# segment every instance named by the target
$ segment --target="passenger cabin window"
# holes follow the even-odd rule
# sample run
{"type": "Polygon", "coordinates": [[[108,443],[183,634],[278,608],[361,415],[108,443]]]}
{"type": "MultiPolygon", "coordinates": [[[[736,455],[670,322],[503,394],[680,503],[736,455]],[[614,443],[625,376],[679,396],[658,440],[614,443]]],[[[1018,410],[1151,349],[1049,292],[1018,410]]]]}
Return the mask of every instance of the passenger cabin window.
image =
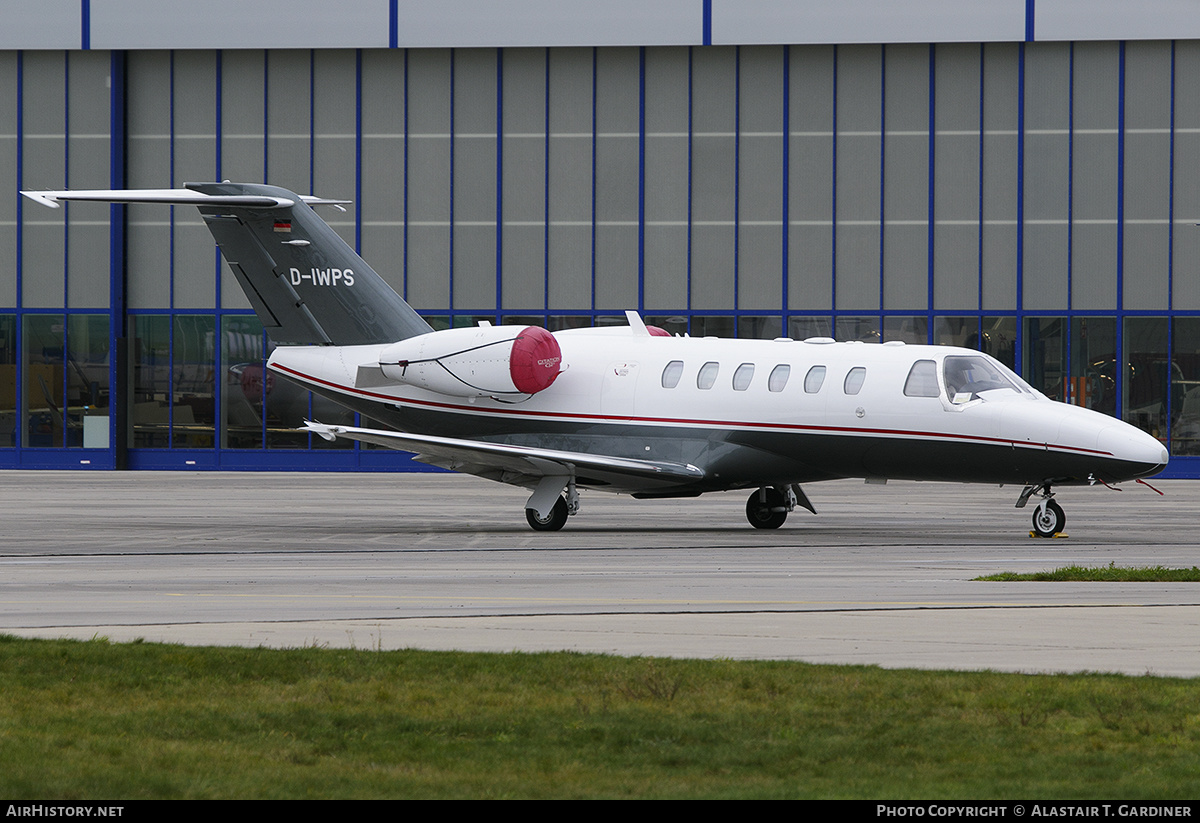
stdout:
{"type": "Polygon", "coordinates": [[[855,367],[850,370],[844,381],[844,393],[848,395],[854,395],[858,394],[862,387],[865,377],[865,367],[855,367]]]}
{"type": "Polygon", "coordinates": [[[934,360],[919,360],[914,363],[909,372],[904,388],[904,395],[911,397],[937,397],[941,394],[937,379],[937,368],[934,360]]]}
{"type": "Polygon", "coordinates": [[[662,374],[661,381],[661,386],[668,389],[675,388],[678,384],[683,371],[683,361],[676,360],[668,363],[662,374]]]}
{"type": "Polygon", "coordinates": [[[753,377],[755,368],[754,364],[748,363],[744,363],[737,368],[733,377],[733,389],[736,391],[745,391],[749,386],[753,377]]]}
{"type": "Polygon", "coordinates": [[[805,376],[804,389],[806,393],[815,393],[819,392],[826,374],[826,367],[821,365],[811,367],[805,376]]]}
{"type": "Polygon", "coordinates": [[[704,364],[699,371],[697,378],[697,387],[704,390],[711,389],[716,380],[719,368],[719,363],[710,361],[704,364]]]}
{"type": "Polygon", "coordinates": [[[780,364],[775,367],[770,374],[768,380],[768,388],[770,392],[781,392],[786,385],[790,374],[790,366],[785,364],[780,364]]]}

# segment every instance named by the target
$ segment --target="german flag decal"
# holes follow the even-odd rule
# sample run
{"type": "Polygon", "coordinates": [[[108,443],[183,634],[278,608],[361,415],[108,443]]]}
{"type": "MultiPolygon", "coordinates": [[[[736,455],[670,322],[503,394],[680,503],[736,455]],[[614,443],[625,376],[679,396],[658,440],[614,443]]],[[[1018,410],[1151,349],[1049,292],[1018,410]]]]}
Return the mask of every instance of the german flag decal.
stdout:
{"type": "Polygon", "coordinates": [[[274,231],[278,233],[291,233],[291,221],[287,220],[278,220],[274,222],[274,231]]]}

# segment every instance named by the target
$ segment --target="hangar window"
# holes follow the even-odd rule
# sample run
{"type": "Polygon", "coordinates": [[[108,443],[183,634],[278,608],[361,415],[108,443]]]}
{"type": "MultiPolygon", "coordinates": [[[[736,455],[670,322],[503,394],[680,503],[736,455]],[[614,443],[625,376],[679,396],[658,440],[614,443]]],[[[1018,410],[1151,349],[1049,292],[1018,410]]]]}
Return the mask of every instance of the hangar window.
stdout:
{"type": "Polygon", "coordinates": [[[768,389],[772,392],[781,392],[786,385],[790,374],[790,366],[785,364],[780,364],[773,369],[768,379],[768,389]]]}
{"type": "Polygon", "coordinates": [[[804,383],[804,389],[806,393],[815,393],[819,392],[826,374],[826,367],[822,365],[811,367],[806,375],[804,383]]]}
{"type": "Polygon", "coordinates": [[[937,397],[941,394],[937,379],[937,370],[936,363],[932,360],[919,360],[914,363],[909,372],[904,388],[904,395],[911,397],[937,397]]]}
{"type": "Polygon", "coordinates": [[[697,387],[700,389],[711,389],[716,380],[719,368],[719,363],[711,361],[704,364],[699,371],[697,378],[697,387]]]}
{"type": "Polygon", "coordinates": [[[844,382],[844,393],[848,395],[854,395],[858,394],[862,387],[865,377],[865,367],[853,367],[847,375],[844,382]]]}
{"type": "Polygon", "coordinates": [[[670,389],[677,387],[683,371],[683,361],[675,360],[668,363],[662,374],[661,381],[662,387],[670,389]]]}
{"type": "Polygon", "coordinates": [[[755,368],[754,364],[748,363],[744,363],[737,368],[733,377],[733,389],[736,391],[745,391],[749,386],[753,377],[755,368]]]}

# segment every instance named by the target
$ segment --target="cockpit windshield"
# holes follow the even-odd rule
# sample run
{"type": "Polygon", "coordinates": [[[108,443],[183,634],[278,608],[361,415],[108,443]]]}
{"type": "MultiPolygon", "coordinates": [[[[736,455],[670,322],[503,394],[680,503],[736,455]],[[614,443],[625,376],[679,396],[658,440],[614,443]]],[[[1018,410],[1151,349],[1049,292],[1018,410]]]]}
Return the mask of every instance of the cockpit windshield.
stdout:
{"type": "Polygon", "coordinates": [[[984,393],[997,390],[1016,392],[1017,394],[1032,393],[1020,380],[997,363],[982,355],[946,356],[943,365],[945,383],[951,402],[961,404],[978,398],[984,393]]]}

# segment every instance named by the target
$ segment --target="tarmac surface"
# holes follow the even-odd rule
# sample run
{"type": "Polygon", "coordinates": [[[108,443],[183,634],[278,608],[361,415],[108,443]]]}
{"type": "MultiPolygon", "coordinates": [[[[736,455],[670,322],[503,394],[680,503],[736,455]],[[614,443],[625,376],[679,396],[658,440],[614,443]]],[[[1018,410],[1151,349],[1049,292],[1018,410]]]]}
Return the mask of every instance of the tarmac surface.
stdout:
{"type": "Polygon", "coordinates": [[[1020,488],[894,482],[884,486],[842,481],[805,487],[820,515],[797,509],[780,531],[755,531],[744,519],[745,492],[654,502],[584,491],[582,511],[560,533],[533,533],[524,522],[524,490],[447,474],[0,472],[0,632],[14,635],[281,647],[312,645],[510,651],[572,650],[627,655],[782,659],[932,669],[985,669],[1034,672],[1102,671],[1192,677],[1200,675],[1200,583],[1140,584],[975,582],[972,578],[1001,571],[1038,571],[1073,565],[1200,566],[1200,482],[1152,481],[1165,497],[1142,485],[1060,489],[1056,497],[1067,513],[1067,538],[1030,539],[1031,508],[1013,509],[1020,488]]]}

